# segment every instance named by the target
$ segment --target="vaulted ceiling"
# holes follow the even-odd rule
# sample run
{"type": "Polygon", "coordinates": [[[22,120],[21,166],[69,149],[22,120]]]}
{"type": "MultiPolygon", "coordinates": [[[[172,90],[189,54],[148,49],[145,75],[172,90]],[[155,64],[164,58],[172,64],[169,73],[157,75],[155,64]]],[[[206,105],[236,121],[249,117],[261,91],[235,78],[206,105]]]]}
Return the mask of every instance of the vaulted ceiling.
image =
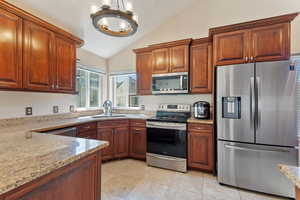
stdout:
{"type": "Polygon", "coordinates": [[[198,0],[128,0],[133,3],[134,11],[139,17],[139,30],[134,36],[123,38],[116,38],[104,35],[94,29],[91,23],[90,16],[90,9],[91,5],[101,5],[102,0],[21,0],[7,0],[7,1],[48,21],[63,28],[84,39],[85,43],[83,48],[105,58],[108,58],[112,56],[153,30],[174,15],[175,15],[198,0]]]}

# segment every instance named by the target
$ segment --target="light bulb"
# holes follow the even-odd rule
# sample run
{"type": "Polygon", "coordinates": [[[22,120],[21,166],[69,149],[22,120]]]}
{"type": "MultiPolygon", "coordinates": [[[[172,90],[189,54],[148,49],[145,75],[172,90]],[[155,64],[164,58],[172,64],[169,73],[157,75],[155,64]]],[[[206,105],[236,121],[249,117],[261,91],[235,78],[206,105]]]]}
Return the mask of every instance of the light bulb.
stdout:
{"type": "Polygon", "coordinates": [[[103,5],[108,6],[110,6],[110,0],[103,0],[103,5]]]}
{"type": "Polygon", "coordinates": [[[131,2],[127,2],[126,7],[127,12],[128,11],[132,11],[133,9],[132,3],[131,2]]]}
{"type": "Polygon", "coordinates": [[[125,22],[121,22],[120,25],[121,29],[124,30],[126,29],[126,25],[125,22]]]}
{"type": "Polygon", "coordinates": [[[106,18],[104,18],[100,21],[103,22],[101,24],[105,26],[109,25],[108,24],[108,22],[106,18]]]}
{"type": "Polygon", "coordinates": [[[138,17],[139,16],[135,15],[131,18],[134,18],[132,19],[138,23],[138,17]]]}
{"type": "Polygon", "coordinates": [[[90,9],[91,14],[95,14],[99,9],[97,6],[93,5],[92,5],[90,9]]]}

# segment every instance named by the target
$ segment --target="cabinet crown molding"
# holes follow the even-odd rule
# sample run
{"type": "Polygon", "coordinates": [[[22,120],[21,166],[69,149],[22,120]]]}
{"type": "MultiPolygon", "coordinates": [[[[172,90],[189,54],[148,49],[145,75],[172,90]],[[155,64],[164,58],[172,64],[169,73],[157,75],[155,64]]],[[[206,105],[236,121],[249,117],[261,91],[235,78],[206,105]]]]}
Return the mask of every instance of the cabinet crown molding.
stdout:
{"type": "Polygon", "coordinates": [[[203,37],[205,38],[200,38],[192,40],[191,45],[191,46],[203,44],[208,43],[212,43],[212,38],[208,37],[203,37]]]}
{"type": "Polygon", "coordinates": [[[236,31],[240,30],[253,28],[271,25],[283,23],[290,22],[295,19],[298,16],[299,12],[295,13],[284,15],[268,18],[251,21],[247,22],[229,25],[211,28],[209,30],[209,36],[212,38],[213,35],[221,33],[236,31]]]}
{"type": "Polygon", "coordinates": [[[84,42],[83,40],[76,36],[56,26],[49,23],[44,20],[33,15],[28,12],[17,7],[5,1],[0,1],[0,8],[1,8],[18,16],[26,20],[33,22],[50,30],[54,32],[62,35],[70,39],[75,42],[78,47],[79,47],[83,46],[84,42]]]}
{"type": "Polygon", "coordinates": [[[153,51],[153,49],[167,48],[176,46],[185,45],[190,45],[190,43],[191,43],[193,39],[192,38],[186,39],[169,42],[156,44],[149,45],[150,49],[151,47],[153,51]]]}

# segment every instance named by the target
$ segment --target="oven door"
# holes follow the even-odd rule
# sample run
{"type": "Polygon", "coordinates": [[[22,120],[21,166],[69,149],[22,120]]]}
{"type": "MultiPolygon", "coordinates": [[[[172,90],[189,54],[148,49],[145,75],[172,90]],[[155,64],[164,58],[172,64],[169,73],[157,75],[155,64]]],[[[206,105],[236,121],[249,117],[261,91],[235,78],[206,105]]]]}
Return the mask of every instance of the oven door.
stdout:
{"type": "Polygon", "coordinates": [[[156,74],[152,75],[152,93],[155,94],[173,94],[188,93],[188,73],[186,72],[182,72],[184,73],[178,73],[160,74],[156,74]]]}
{"type": "Polygon", "coordinates": [[[147,153],[149,153],[169,156],[174,157],[183,158],[187,158],[187,143],[186,124],[184,123],[177,123],[155,122],[147,122],[147,153]]]}

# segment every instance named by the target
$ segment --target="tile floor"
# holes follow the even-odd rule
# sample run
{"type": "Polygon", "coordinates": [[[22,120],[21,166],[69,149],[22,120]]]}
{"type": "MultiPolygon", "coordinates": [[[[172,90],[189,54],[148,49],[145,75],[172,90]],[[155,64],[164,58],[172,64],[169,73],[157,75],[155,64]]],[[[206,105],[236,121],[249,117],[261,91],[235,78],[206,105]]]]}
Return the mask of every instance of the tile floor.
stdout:
{"type": "Polygon", "coordinates": [[[247,191],[235,189],[230,187],[222,186],[217,183],[216,177],[206,173],[195,171],[190,171],[186,174],[147,166],[145,162],[128,159],[104,163],[102,169],[102,200],[274,200],[283,199],[271,196],[263,195],[247,191]]]}

